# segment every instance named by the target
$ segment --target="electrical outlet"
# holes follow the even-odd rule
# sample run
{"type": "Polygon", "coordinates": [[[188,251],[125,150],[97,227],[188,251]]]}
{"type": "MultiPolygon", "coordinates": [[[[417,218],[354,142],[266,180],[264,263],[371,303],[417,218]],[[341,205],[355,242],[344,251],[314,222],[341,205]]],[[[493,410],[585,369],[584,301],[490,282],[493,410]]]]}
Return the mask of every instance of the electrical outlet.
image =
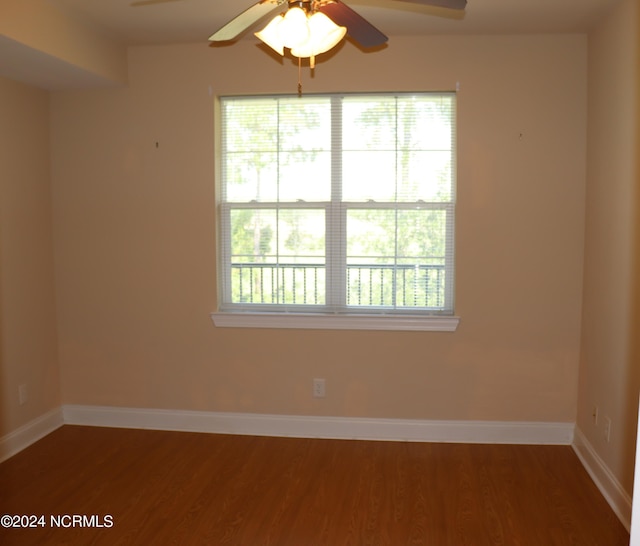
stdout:
{"type": "Polygon", "coordinates": [[[26,404],[28,400],[28,392],[27,385],[25,384],[21,384],[18,388],[18,396],[19,404],[22,405],[26,404]]]}
{"type": "Polygon", "coordinates": [[[599,420],[599,408],[596,404],[593,409],[592,416],[593,420],[593,424],[594,426],[598,426],[599,420]]]}
{"type": "Polygon", "coordinates": [[[607,442],[610,442],[611,430],[611,420],[607,415],[604,419],[604,436],[607,442]]]}
{"type": "Polygon", "coordinates": [[[325,379],[321,378],[314,378],[313,381],[313,397],[318,398],[324,398],[326,395],[326,383],[325,379]]]}

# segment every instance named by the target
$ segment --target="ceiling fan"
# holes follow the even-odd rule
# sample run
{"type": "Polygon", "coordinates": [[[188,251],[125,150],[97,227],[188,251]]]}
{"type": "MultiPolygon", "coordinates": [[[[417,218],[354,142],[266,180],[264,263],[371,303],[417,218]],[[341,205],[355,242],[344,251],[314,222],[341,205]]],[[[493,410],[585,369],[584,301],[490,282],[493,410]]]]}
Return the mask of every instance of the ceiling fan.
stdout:
{"type": "MultiPolygon", "coordinates": [[[[294,57],[298,57],[299,71],[301,58],[308,58],[311,69],[315,68],[315,57],[333,48],[348,34],[352,40],[364,48],[371,48],[383,45],[389,38],[341,0],[259,0],[228,22],[209,37],[209,41],[215,43],[231,42],[271,13],[277,10],[278,14],[260,31],[254,35],[282,56],[286,47],[294,57]]],[[[393,0],[460,11],[465,9],[468,0],[393,0]]],[[[139,0],[132,2],[131,6],[140,6],[181,0],[139,0]]],[[[299,80],[298,91],[301,95],[301,84],[299,80]]]]}
{"type": "MultiPolygon", "coordinates": [[[[261,19],[277,8],[286,5],[286,11],[282,15],[283,19],[287,17],[292,10],[301,10],[310,19],[317,13],[323,14],[336,25],[345,29],[345,33],[349,35],[356,43],[365,48],[375,47],[383,44],[389,39],[383,33],[343,2],[339,0],[260,0],[241,13],[210,36],[209,41],[214,42],[225,42],[232,41],[261,19]]],[[[468,0],[394,0],[399,1],[457,10],[464,10],[468,0]]]]}

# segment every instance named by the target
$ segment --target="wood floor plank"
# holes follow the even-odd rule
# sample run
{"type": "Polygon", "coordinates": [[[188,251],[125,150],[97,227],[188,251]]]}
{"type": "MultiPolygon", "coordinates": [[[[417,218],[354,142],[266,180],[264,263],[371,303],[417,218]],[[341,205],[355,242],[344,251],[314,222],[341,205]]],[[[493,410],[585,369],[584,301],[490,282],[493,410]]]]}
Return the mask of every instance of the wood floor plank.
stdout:
{"type": "Polygon", "coordinates": [[[46,526],[26,529],[0,529],[0,544],[8,546],[53,545],[139,546],[152,544],[259,546],[628,546],[629,536],[568,446],[530,446],[443,444],[276,438],[65,426],[0,465],[0,514],[45,515],[46,526]],[[95,518],[90,523],[114,521],[112,527],[54,526],[49,517],[77,515],[95,518]]]}

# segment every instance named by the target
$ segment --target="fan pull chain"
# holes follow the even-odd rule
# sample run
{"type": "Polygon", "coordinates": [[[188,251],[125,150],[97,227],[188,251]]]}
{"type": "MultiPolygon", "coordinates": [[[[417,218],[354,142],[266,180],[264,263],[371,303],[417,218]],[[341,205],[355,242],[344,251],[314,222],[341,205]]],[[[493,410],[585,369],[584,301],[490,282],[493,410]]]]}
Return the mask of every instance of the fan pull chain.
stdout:
{"type": "Polygon", "coordinates": [[[298,57],[298,96],[300,97],[302,96],[302,92],[301,73],[301,57],[298,57]]]}

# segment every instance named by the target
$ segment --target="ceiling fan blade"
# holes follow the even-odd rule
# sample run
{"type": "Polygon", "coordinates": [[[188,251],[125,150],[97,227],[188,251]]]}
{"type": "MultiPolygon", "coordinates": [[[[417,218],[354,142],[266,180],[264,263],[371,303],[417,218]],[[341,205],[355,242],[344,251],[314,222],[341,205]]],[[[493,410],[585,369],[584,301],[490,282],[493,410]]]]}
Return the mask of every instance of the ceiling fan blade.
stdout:
{"type": "Polygon", "coordinates": [[[317,9],[325,14],[337,25],[346,27],[348,35],[365,48],[378,46],[388,42],[388,37],[381,32],[356,12],[345,4],[337,0],[322,5],[317,9]]]}
{"type": "Polygon", "coordinates": [[[446,8],[450,9],[463,10],[465,9],[468,0],[396,0],[398,1],[414,3],[430,6],[446,8]]]}
{"type": "Polygon", "coordinates": [[[216,42],[222,42],[229,41],[234,39],[277,7],[286,2],[286,0],[261,0],[244,11],[226,24],[209,37],[209,41],[216,42]]]}

